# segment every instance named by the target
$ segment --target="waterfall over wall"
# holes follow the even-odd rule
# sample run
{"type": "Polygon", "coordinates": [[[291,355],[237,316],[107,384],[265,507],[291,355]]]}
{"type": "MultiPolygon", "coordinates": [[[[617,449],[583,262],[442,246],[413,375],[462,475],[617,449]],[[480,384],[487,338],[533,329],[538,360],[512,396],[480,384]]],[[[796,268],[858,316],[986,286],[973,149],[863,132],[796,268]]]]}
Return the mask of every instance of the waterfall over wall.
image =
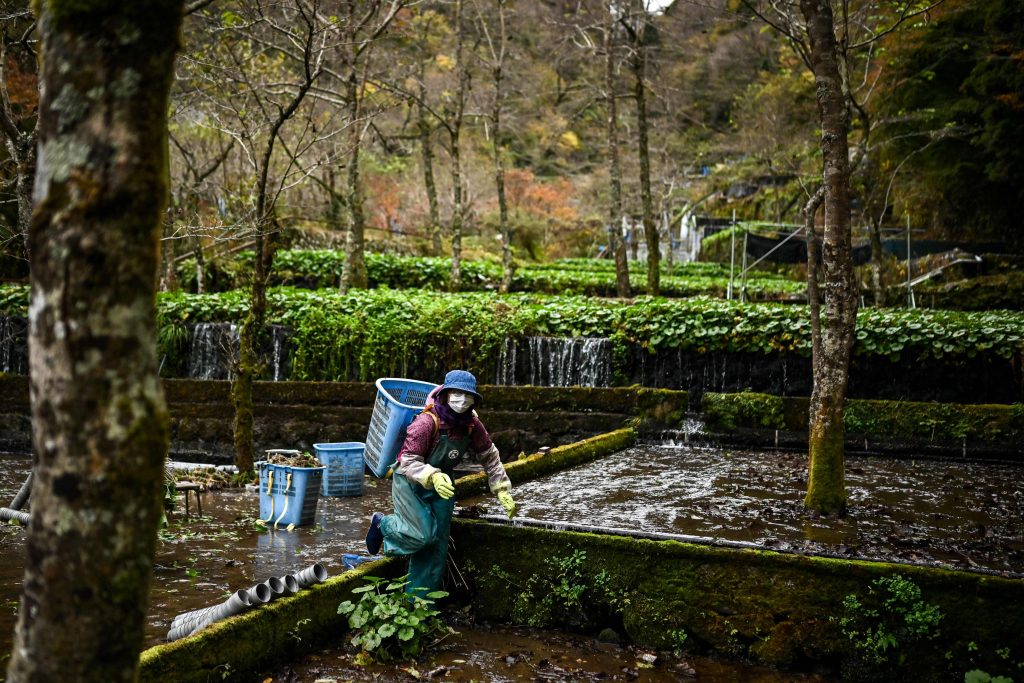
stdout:
{"type": "Polygon", "coordinates": [[[233,379],[235,366],[238,360],[239,338],[240,329],[237,325],[229,323],[197,323],[193,329],[189,360],[188,377],[195,379],[233,379]]]}
{"type": "MultiPolygon", "coordinates": [[[[233,379],[238,360],[239,348],[240,326],[229,323],[199,323],[193,328],[188,367],[188,378],[215,380],[233,379]]],[[[291,362],[290,344],[291,330],[286,326],[272,325],[268,329],[267,340],[260,353],[264,363],[264,370],[260,378],[265,380],[280,381],[289,379],[291,362]]]]}
{"type": "Polygon", "coordinates": [[[611,344],[608,338],[569,338],[537,336],[519,340],[509,338],[505,340],[499,359],[496,383],[506,385],[526,384],[536,386],[566,387],[571,386],[600,387],[611,386],[611,344]]]}

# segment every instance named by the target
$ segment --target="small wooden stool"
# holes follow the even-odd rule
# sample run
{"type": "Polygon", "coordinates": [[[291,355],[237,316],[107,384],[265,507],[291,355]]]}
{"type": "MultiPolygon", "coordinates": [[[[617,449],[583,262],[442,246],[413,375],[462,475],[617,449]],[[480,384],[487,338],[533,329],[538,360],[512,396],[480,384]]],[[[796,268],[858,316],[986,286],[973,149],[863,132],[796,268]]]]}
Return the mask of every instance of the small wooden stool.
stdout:
{"type": "Polygon", "coordinates": [[[181,481],[176,483],[176,488],[179,492],[183,492],[185,497],[186,518],[188,518],[190,511],[190,494],[194,493],[196,499],[198,514],[202,516],[201,494],[203,487],[196,483],[187,481],[181,481]]]}

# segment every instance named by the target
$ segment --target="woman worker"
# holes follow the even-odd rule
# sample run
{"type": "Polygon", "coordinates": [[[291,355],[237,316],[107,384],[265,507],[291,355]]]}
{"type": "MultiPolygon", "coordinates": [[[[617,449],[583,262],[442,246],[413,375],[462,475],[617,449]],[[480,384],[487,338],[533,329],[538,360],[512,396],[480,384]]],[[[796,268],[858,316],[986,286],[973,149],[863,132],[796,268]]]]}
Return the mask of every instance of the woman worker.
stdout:
{"type": "Polygon", "coordinates": [[[451,370],[445,377],[444,384],[432,392],[425,408],[410,424],[394,472],[392,493],[394,514],[373,513],[365,539],[370,554],[378,554],[383,548],[385,556],[409,556],[408,592],[427,593],[440,587],[446,563],[450,525],[455,503],[453,477],[454,467],[465,457],[471,455],[485,468],[491,493],[495,493],[510,518],[516,513],[516,505],[511,494],[511,483],[500,460],[499,453],[483,424],[471,408],[482,403],[475,376],[465,370],[451,370]]]}

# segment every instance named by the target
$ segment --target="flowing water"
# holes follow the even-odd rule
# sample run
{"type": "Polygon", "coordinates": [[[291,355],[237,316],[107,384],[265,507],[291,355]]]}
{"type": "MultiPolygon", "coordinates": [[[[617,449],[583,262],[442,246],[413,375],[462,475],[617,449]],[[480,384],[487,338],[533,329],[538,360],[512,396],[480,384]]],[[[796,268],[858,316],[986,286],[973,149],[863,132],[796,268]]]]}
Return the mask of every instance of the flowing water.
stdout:
{"type": "MultiPolygon", "coordinates": [[[[1008,464],[848,456],[846,463],[848,510],[844,518],[812,518],[803,513],[807,468],[807,454],[685,446],[679,447],[639,446],[591,463],[516,487],[519,516],[552,524],[590,525],[646,532],[680,534],[753,544],[770,549],[880,560],[889,560],[1015,573],[1024,571],[1024,468],[1008,464]]],[[[478,499],[482,511],[497,514],[501,509],[489,499],[478,499]]]]}
{"type": "Polygon", "coordinates": [[[496,383],[502,385],[522,385],[564,387],[572,386],[599,387],[611,386],[611,344],[608,338],[587,338],[579,337],[567,338],[536,336],[521,341],[509,338],[505,340],[499,356],[496,383]]]}

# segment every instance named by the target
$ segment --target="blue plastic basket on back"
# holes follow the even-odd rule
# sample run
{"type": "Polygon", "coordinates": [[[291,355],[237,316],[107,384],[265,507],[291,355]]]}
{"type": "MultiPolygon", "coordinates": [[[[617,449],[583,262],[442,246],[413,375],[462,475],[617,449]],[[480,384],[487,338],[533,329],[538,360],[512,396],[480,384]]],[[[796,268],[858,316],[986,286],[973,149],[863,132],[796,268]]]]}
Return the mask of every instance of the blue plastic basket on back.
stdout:
{"type": "Polygon", "coordinates": [[[385,477],[397,458],[398,453],[405,439],[407,427],[426,404],[429,393],[439,385],[416,380],[396,378],[381,378],[376,381],[377,394],[367,436],[364,456],[367,467],[378,478],[385,477]]]}
{"type": "MultiPolygon", "coordinates": [[[[256,463],[259,472],[260,488],[259,514],[260,520],[276,528],[282,524],[289,528],[310,525],[315,521],[316,511],[325,466],[311,468],[272,464],[263,460],[256,463]]],[[[268,453],[292,453],[298,451],[268,451],[268,453]]]]}

